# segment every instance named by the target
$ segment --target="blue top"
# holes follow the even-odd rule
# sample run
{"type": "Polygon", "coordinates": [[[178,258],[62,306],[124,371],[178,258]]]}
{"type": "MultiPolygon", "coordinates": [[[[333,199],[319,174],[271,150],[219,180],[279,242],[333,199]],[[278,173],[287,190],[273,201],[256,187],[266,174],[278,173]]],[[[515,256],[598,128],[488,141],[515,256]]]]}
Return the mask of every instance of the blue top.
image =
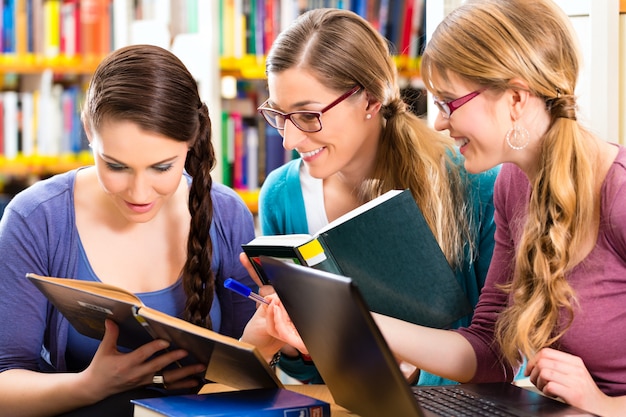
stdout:
{"type": "MultiPolygon", "coordinates": [[[[80,242],[75,223],[74,196],[74,186],[77,171],[71,171],[37,183],[15,196],[7,207],[0,221],[0,295],[0,317],[4,318],[0,329],[0,372],[15,368],[42,371],[64,372],[68,370],[65,357],[67,345],[69,324],[24,275],[29,272],[47,276],[89,279],[79,274],[80,242]]],[[[230,276],[246,285],[257,288],[239,261],[240,246],[254,238],[254,225],[252,215],[238,195],[226,186],[214,183],[211,192],[214,211],[210,234],[213,245],[213,261],[212,266],[216,281],[215,289],[220,308],[220,333],[237,338],[241,336],[243,329],[255,310],[255,303],[224,288],[223,281],[230,276]]],[[[165,290],[174,291],[175,285],[165,290]]]]}
{"type": "MultiPolygon", "coordinates": [[[[468,204],[473,212],[470,226],[474,229],[476,238],[476,257],[473,261],[467,257],[460,268],[455,271],[457,279],[473,307],[477,304],[481,289],[484,284],[494,247],[494,235],[495,231],[493,197],[493,186],[500,168],[500,166],[479,174],[470,174],[463,168],[463,158],[457,155],[454,162],[460,165],[461,176],[465,182],[468,198],[468,204]]],[[[264,182],[259,194],[259,217],[262,234],[267,235],[309,233],[302,189],[300,183],[300,171],[301,159],[295,159],[271,172],[264,182]]],[[[288,374],[302,381],[317,383],[323,382],[316,369],[299,359],[282,357],[279,366],[288,374]]],[[[423,385],[434,385],[449,384],[454,382],[422,371],[418,384],[423,385]]],[[[452,328],[465,327],[471,322],[471,314],[454,323],[452,328]]]]}
{"type": "MultiPolygon", "coordinates": [[[[166,288],[155,291],[138,293],[135,294],[145,305],[174,317],[182,318],[185,304],[186,297],[181,277],[173,284],[166,288]]],[[[66,350],[66,362],[68,371],[81,371],[89,365],[101,341],[83,335],[69,325],[68,340],[66,350]]],[[[82,243],[79,238],[79,249],[80,253],[77,276],[82,280],[96,282],[101,282],[91,267],[82,243]]],[[[219,333],[221,318],[221,312],[218,298],[214,293],[214,300],[210,310],[210,316],[213,330],[219,333]]],[[[120,351],[129,351],[129,349],[118,347],[120,351]]]]}

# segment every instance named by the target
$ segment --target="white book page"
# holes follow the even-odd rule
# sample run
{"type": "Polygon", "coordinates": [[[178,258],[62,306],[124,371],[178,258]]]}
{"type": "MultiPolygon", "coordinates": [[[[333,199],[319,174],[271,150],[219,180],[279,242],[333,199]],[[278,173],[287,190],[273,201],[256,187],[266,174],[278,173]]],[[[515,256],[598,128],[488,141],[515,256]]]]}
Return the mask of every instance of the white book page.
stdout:
{"type": "Polygon", "coordinates": [[[403,192],[405,190],[391,190],[378,197],[364,204],[341,216],[334,220],[318,231],[316,235],[319,235],[330,229],[359,215],[386,201],[403,192]]]}

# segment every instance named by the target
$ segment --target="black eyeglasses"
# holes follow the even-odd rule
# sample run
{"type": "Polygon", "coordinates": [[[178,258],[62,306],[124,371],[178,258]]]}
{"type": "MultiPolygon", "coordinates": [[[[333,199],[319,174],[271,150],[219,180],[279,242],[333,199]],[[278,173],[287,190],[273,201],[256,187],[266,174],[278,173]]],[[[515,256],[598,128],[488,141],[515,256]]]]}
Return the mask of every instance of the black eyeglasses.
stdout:
{"type": "Polygon", "coordinates": [[[290,120],[296,128],[304,132],[311,133],[322,131],[322,125],[321,118],[322,114],[326,112],[343,101],[356,93],[361,89],[361,85],[357,85],[348,91],[320,111],[298,111],[287,113],[280,112],[267,106],[268,101],[266,101],[256,110],[263,116],[270,126],[282,131],[285,127],[286,120],[290,120]]]}
{"type": "Polygon", "coordinates": [[[453,100],[447,101],[441,101],[438,97],[434,97],[434,102],[437,106],[441,113],[444,118],[447,119],[451,116],[453,112],[474,98],[487,89],[487,86],[478,90],[472,92],[468,94],[453,100]]]}

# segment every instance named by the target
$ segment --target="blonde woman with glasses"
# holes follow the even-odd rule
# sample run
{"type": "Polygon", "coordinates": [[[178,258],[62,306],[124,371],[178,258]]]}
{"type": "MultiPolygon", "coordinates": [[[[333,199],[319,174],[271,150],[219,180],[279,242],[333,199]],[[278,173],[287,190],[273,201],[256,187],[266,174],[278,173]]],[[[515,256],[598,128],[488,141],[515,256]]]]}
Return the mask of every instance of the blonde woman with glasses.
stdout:
{"type": "MultiPolygon", "coordinates": [[[[463,159],[455,148],[452,140],[427,127],[425,122],[412,113],[400,96],[396,67],[386,41],[368,22],[350,11],[334,9],[315,9],[304,14],[279,36],[269,52],[266,63],[269,91],[269,99],[259,107],[259,112],[282,136],[284,149],[297,152],[300,157],[273,171],[261,188],[259,210],[262,232],[267,235],[301,233],[314,233],[330,221],[391,189],[410,189],[473,306],[477,303],[492,253],[494,232],[492,194],[497,168],[478,175],[469,174],[463,167],[463,159]]],[[[313,364],[298,351],[285,345],[280,363],[282,370],[304,382],[322,382],[313,364]]],[[[453,383],[423,372],[418,383],[429,384],[453,383]]],[[[453,327],[470,324],[471,314],[454,323],[453,327]]]]}
{"type": "MultiPolygon", "coordinates": [[[[626,227],[626,148],[597,137],[577,121],[575,88],[580,68],[579,52],[568,17],[550,0],[470,0],[450,13],[436,29],[423,54],[422,74],[427,87],[434,95],[439,111],[434,128],[448,131],[457,141],[469,172],[481,172],[503,164],[494,188],[496,242],[487,278],[470,326],[452,331],[426,328],[379,315],[374,315],[384,335],[397,356],[429,372],[463,382],[511,381],[524,357],[528,362],[525,373],[540,392],[595,414],[605,416],[624,416],[626,408],[626,227]]],[[[289,328],[289,323],[275,301],[269,308],[259,309],[255,317],[263,316],[267,332],[303,350],[307,350],[293,332],[275,330],[289,328]]]]}

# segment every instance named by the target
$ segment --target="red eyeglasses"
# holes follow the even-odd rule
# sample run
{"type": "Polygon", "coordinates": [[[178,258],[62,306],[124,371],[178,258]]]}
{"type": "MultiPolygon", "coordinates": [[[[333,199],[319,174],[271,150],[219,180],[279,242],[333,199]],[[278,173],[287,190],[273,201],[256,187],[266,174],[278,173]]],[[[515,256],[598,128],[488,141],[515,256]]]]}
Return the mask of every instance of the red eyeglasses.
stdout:
{"type": "Polygon", "coordinates": [[[321,115],[356,93],[361,89],[361,85],[357,85],[348,91],[320,111],[297,111],[288,113],[284,113],[274,109],[267,107],[267,101],[262,104],[257,110],[265,119],[270,126],[282,131],[285,127],[286,120],[290,120],[300,131],[311,133],[322,130],[321,115]]]}
{"type": "Polygon", "coordinates": [[[472,92],[468,94],[453,100],[447,101],[443,101],[434,96],[434,102],[437,106],[441,113],[443,118],[447,119],[451,116],[453,112],[483,92],[488,88],[484,87],[480,89],[472,92]]]}

